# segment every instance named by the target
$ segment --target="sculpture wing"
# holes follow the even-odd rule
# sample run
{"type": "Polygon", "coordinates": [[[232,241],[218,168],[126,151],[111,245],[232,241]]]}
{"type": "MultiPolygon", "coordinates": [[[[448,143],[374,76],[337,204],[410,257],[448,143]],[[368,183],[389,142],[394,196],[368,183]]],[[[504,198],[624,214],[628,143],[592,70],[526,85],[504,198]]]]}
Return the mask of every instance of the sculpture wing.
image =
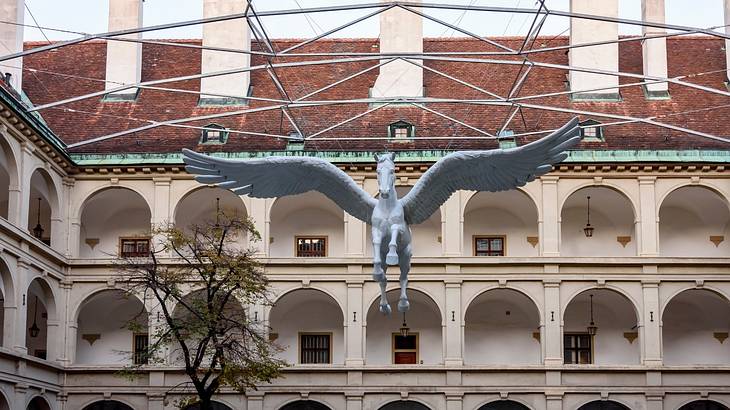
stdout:
{"type": "Polygon", "coordinates": [[[565,152],[580,141],[578,119],[574,118],[560,129],[545,137],[521,147],[483,151],[466,151],[449,154],[433,165],[419,180],[408,194],[401,199],[405,212],[406,221],[411,224],[423,223],[455,192],[461,190],[488,191],[492,192],[508,190],[523,185],[552,170],[552,166],[564,160],[569,155],[565,152]]]}
{"type": "Polygon", "coordinates": [[[249,160],[233,160],[217,158],[183,149],[183,160],[189,173],[196,175],[195,179],[202,184],[212,184],[231,191],[239,195],[247,195],[258,198],[271,198],[299,194],[314,190],[324,194],[348,213],[369,224],[376,201],[355,183],[350,176],[332,164],[324,160],[310,157],[273,157],[249,160]]]}

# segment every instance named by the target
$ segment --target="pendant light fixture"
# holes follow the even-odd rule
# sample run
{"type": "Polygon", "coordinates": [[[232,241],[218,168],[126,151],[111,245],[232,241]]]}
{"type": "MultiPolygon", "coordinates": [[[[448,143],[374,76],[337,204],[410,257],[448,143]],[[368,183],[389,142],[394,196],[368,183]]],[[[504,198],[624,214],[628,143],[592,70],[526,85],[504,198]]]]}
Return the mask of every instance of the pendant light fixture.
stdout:
{"type": "Polygon", "coordinates": [[[591,226],[590,221],[590,196],[587,196],[587,223],[583,230],[586,237],[589,238],[593,236],[594,231],[594,227],[591,226]]]}
{"type": "Polygon", "coordinates": [[[37,312],[38,302],[38,298],[36,295],[35,301],[34,316],[34,320],[30,328],[29,329],[29,333],[31,337],[31,338],[35,338],[39,336],[40,329],[37,324],[37,312]]]}
{"type": "Polygon", "coordinates": [[[40,223],[41,198],[39,196],[38,200],[37,219],[37,224],[33,229],[33,234],[37,239],[42,240],[44,230],[40,223]]]}
{"type": "Polygon", "coordinates": [[[216,228],[220,228],[220,199],[218,196],[216,199],[216,221],[215,226],[216,228]]]}
{"type": "Polygon", "coordinates": [[[587,333],[592,336],[594,336],[597,332],[597,326],[595,325],[593,313],[593,294],[589,294],[590,300],[590,322],[588,326],[587,327],[587,333]]]}
{"type": "Polygon", "coordinates": [[[407,313],[403,312],[403,321],[402,325],[399,330],[402,337],[407,337],[409,334],[409,330],[410,330],[406,322],[406,314],[407,313]]]}

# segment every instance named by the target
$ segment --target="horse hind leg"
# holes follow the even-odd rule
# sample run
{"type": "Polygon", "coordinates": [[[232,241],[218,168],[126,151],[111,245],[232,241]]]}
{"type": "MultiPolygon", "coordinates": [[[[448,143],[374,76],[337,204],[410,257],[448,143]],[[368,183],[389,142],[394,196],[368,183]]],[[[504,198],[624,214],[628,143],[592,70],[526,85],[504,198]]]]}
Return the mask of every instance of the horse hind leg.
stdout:
{"type": "Polygon", "coordinates": [[[380,299],[379,308],[382,313],[388,315],[392,312],[392,310],[388,302],[386,293],[387,283],[387,278],[386,274],[388,266],[382,263],[382,257],[381,253],[385,253],[378,249],[374,249],[374,253],[380,256],[379,261],[374,264],[375,272],[380,272],[380,274],[376,279],[374,274],[375,280],[379,282],[380,290],[380,299]]]}
{"type": "Polygon", "coordinates": [[[390,229],[391,233],[391,238],[388,246],[389,250],[386,256],[386,263],[389,265],[398,265],[399,258],[397,252],[397,242],[399,231],[399,227],[396,225],[392,225],[390,229]]]}
{"type": "Polygon", "coordinates": [[[408,275],[410,269],[410,265],[412,250],[411,245],[408,245],[403,251],[399,261],[400,269],[400,295],[398,305],[398,312],[406,312],[410,309],[410,304],[407,297],[408,275]]]}

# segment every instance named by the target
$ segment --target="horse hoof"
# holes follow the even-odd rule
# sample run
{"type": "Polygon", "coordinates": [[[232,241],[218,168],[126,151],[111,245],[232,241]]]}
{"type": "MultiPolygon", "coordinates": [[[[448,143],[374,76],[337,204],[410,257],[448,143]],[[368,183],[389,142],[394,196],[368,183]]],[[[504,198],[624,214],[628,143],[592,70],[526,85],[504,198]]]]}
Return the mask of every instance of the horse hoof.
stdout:
{"type": "Polygon", "coordinates": [[[398,303],[398,311],[402,313],[407,312],[409,309],[410,305],[408,300],[406,299],[400,299],[398,303]]]}
{"type": "Polygon", "coordinates": [[[388,253],[386,256],[386,263],[389,265],[393,266],[398,264],[398,255],[395,253],[388,253]]]}
{"type": "Polygon", "coordinates": [[[381,313],[388,315],[390,315],[392,311],[390,305],[388,304],[382,304],[381,303],[380,308],[381,313]]]}

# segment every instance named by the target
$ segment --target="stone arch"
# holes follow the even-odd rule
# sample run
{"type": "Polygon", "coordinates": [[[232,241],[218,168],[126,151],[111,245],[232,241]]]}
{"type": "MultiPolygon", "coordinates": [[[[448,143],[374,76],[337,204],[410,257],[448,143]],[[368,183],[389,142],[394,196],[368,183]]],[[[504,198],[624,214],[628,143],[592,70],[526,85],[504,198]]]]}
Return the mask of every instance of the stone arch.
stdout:
{"type": "Polygon", "coordinates": [[[712,292],[716,294],[720,297],[730,302],[730,294],[725,293],[722,289],[712,286],[704,285],[700,288],[696,286],[688,286],[680,289],[671,294],[666,300],[660,307],[660,319],[662,318],[667,307],[672,300],[677,296],[687,291],[694,290],[707,290],[712,292]]]}
{"type": "MultiPolygon", "coordinates": [[[[537,300],[534,296],[524,289],[520,287],[512,285],[507,285],[503,286],[497,285],[493,285],[495,286],[490,286],[483,289],[473,295],[464,303],[462,307],[464,312],[465,312],[475,299],[486,292],[488,292],[497,289],[503,289],[512,290],[521,294],[528,298],[534,305],[537,309],[540,317],[541,326],[543,320],[544,314],[543,316],[542,302],[537,300]]],[[[462,326],[463,324],[463,317],[462,319],[462,326]]]]}
{"type": "Polygon", "coordinates": [[[679,183],[673,186],[665,192],[659,197],[658,196],[657,201],[656,210],[658,215],[658,213],[665,201],[671,194],[680,189],[687,187],[701,187],[709,190],[713,192],[722,198],[723,198],[730,211],[730,193],[724,191],[720,188],[712,184],[702,181],[698,183],[690,182],[685,182],[679,183]]]}
{"type": "Polygon", "coordinates": [[[443,364],[443,335],[444,329],[443,314],[441,308],[433,297],[424,291],[414,288],[408,287],[408,295],[410,303],[410,309],[405,316],[397,311],[397,302],[399,295],[399,288],[395,287],[387,291],[387,297],[393,310],[390,315],[383,315],[379,310],[379,297],[374,299],[367,306],[364,323],[367,334],[365,338],[366,362],[370,364],[386,365],[393,364],[396,360],[396,353],[393,349],[393,344],[405,318],[412,334],[417,335],[415,341],[416,345],[415,354],[408,360],[415,360],[415,364],[443,364]]]}
{"type": "Polygon", "coordinates": [[[101,401],[95,401],[89,404],[82,408],[84,410],[134,410],[133,407],[121,401],[117,400],[103,400],[101,401]]]}
{"type": "Polygon", "coordinates": [[[0,293],[2,296],[2,301],[0,301],[0,346],[11,348],[13,344],[14,330],[13,326],[15,322],[15,313],[17,309],[17,303],[15,299],[16,292],[14,279],[9,265],[4,257],[0,255],[0,279],[1,285],[0,293]]]}
{"type": "Polygon", "coordinates": [[[533,197],[524,190],[515,189],[501,192],[477,192],[470,195],[462,208],[461,212],[463,223],[462,228],[463,256],[472,256],[476,254],[474,237],[479,236],[504,236],[504,256],[539,256],[539,248],[537,241],[539,233],[540,210],[533,197]]]}
{"type": "Polygon", "coordinates": [[[464,333],[464,364],[488,364],[492,365],[505,364],[538,364],[542,363],[540,337],[534,338],[535,331],[540,335],[541,313],[535,301],[522,291],[509,288],[493,287],[480,293],[471,299],[465,310],[463,325],[464,333]]]}
{"type": "Polygon", "coordinates": [[[432,408],[422,402],[411,399],[403,400],[391,401],[380,406],[377,410],[430,410],[432,408]]]}
{"type": "Polygon", "coordinates": [[[119,254],[120,238],[125,237],[144,237],[149,235],[151,224],[152,212],[148,202],[137,190],[124,186],[107,186],[96,190],[86,197],[79,208],[79,256],[93,258],[119,254]],[[125,218],[119,218],[122,214],[125,218]]]}
{"type": "Polygon", "coordinates": [[[614,400],[592,400],[594,401],[589,401],[581,405],[577,410],[632,410],[628,406],[618,401],[614,400]]]}
{"type": "Polygon", "coordinates": [[[331,407],[322,403],[318,401],[310,400],[295,400],[287,403],[280,407],[279,410],[331,410],[331,407]]]}
{"type": "Polygon", "coordinates": [[[0,410],[11,410],[10,407],[10,401],[9,401],[7,396],[4,391],[0,388],[0,410]]]}
{"type": "Polygon", "coordinates": [[[477,410],[533,410],[523,402],[512,399],[507,399],[505,400],[496,400],[490,401],[481,405],[477,410]]]}
{"type": "Polygon", "coordinates": [[[345,337],[344,332],[345,312],[334,297],[327,292],[312,288],[297,288],[287,292],[275,301],[268,314],[268,324],[272,335],[276,335],[276,343],[287,349],[279,355],[288,362],[300,364],[344,364],[345,354],[345,337]],[[304,339],[308,335],[318,335],[324,339],[317,342],[326,344],[327,353],[325,358],[324,353],[308,354],[302,351],[303,344],[312,342],[304,339]]]}
{"type": "Polygon", "coordinates": [[[93,364],[131,364],[133,357],[135,332],[129,329],[129,324],[133,322],[137,324],[140,329],[148,329],[148,314],[143,302],[137,296],[118,289],[106,289],[98,289],[85,297],[74,312],[74,320],[77,325],[77,333],[76,338],[73,342],[75,346],[74,363],[93,364]],[[99,335],[89,339],[88,335],[99,335]]]}
{"type": "Polygon", "coordinates": [[[639,337],[640,316],[637,308],[633,301],[623,293],[618,291],[614,288],[599,288],[591,287],[572,296],[565,306],[561,321],[564,338],[564,361],[568,364],[588,364],[611,365],[639,364],[641,360],[641,351],[639,337]],[[589,325],[597,327],[597,331],[592,336],[587,329],[589,325]],[[590,350],[584,349],[590,346],[590,350]]]}
{"type": "Polygon", "coordinates": [[[39,276],[37,276],[30,281],[26,291],[26,322],[24,328],[26,330],[25,341],[25,345],[28,350],[28,354],[49,360],[54,360],[58,352],[56,351],[58,343],[55,343],[58,336],[58,319],[55,294],[47,280],[39,276]],[[39,330],[37,337],[32,337],[30,331],[34,323],[39,330]]]}
{"type": "MultiPolygon", "coordinates": [[[[542,210],[540,206],[539,207],[540,202],[534,195],[523,187],[516,187],[510,191],[517,191],[522,194],[523,194],[531,200],[535,207],[538,215],[538,219],[542,219],[542,210]]],[[[465,200],[460,210],[460,214],[464,215],[466,208],[473,197],[484,191],[469,191],[469,195],[465,200]]]]}
{"type": "Polygon", "coordinates": [[[26,408],[28,410],[51,410],[51,407],[48,401],[44,397],[37,395],[33,397],[29,401],[26,408]]]}
{"type": "Polygon", "coordinates": [[[716,332],[720,329],[728,329],[730,325],[730,301],[724,294],[712,289],[696,288],[681,291],[668,300],[662,312],[660,320],[662,335],[662,344],[664,365],[730,365],[730,348],[716,332]]]}
{"type": "Polygon", "coordinates": [[[62,227],[60,211],[60,190],[55,181],[50,174],[45,168],[38,166],[30,174],[30,178],[28,183],[27,204],[28,213],[26,222],[28,232],[33,235],[35,227],[40,224],[43,230],[40,238],[37,238],[50,246],[56,246],[59,231],[62,227]]]}
{"type": "MultiPolygon", "coordinates": [[[[213,401],[211,402],[212,406],[212,410],[234,410],[229,406],[219,401],[213,401]]],[[[183,410],[199,410],[199,406],[197,403],[188,406],[183,410]]]]}
{"type": "Polygon", "coordinates": [[[632,307],[638,322],[641,323],[642,319],[641,313],[638,301],[625,290],[617,286],[609,284],[602,286],[590,285],[575,291],[566,299],[565,305],[561,306],[561,317],[564,316],[568,306],[578,295],[595,289],[596,290],[605,289],[613,291],[619,294],[629,301],[632,307]]]}
{"type": "Polygon", "coordinates": [[[562,199],[559,218],[560,226],[560,252],[562,256],[636,256],[638,247],[636,224],[638,220],[637,208],[631,196],[622,189],[616,186],[603,183],[599,185],[591,184],[585,184],[581,187],[573,190],[562,199]],[[588,211],[587,196],[591,196],[590,207],[590,215],[591,225],[594,229],[592,237],[587,238],[584,233],[588,211]]]}
{"type": "MultiPolygon", "coordinates": [[[[445,318],[444,313],[446,308],[440,304],[439,304],[438,300],[433,293],[417,285],[413,285],[410,281],[406,292],[413,291],[421,293],[428,297],[434,304],[438,309],[439,315],[441,319],[441,325],[445,327],[445,318]]],[[[379,290],[376,295],[370,298],[369,303],[365,306],[371,306],[379,301],[380,295],[379,290]]],[[[389,294],[401,288],[395,283],[386,288],[386,293],[389,294]]],[[[391,307],[395,307],[395,306],[390,298],[391,295],[387,295],[389,296],[389,302],[391,302],[391,307]]],[[[396,311],[395,309],[392,311],[396,311]]],[[[410,298],[410,292],[409,295],[410,298]]]]}
{"type": "Polygon", "coordinates": [[[345,303],[340,300],[334,293],[327,289],[320,286],[312,285],[306,286],[299,286],[288,289],[283,291],[275,296],[272,306],[278,301],[290,293],[297,291],[297,290],[308,289],[316,290],[325,294],[334,301],[344,316],[346,311],[345,303]]]}
{"type": "Polygon", "coordinates": [[[17,153],[3,135],[0,139],[0,217],[10,220],[18,216],[14,214],[18,211],[19,201],[18,195],[20,184],[20,177],[18,169],[17,153]]]}
{"type": "Polygon", "coordinates": [[[573,187],[560,198],[558,209],[563,209],[568,199],[577,192],[586,188],[602,188],[600,187],[611,189],[626,199],[631,206],[631,209],[636,221],[640,215],[639,210],[638,199],[634,197],[622,187],[609,181],[604,180],[599,184],[592,182],[586,182],[573,187]]]}
{"type": "Polygon", "coordinates": [[[729,408],[727,405],[719,401],[715,400],[701,399],[703,400],[691,400],[685,403],[677,409],[679,410],[728,410],[729,408]]]}
{"type": "MultiPolygon", "coordinates": [[[[188,201],[193,201],[202,199],[202,197],[210,201],[209,206],[199,207],[209,211],[209,217],[214,219],[215,213],[215,197],[221,198],[220,205],[220,209],[225,212],[229,210],[237,214],[241,212],[241,216],[248,216],[248,210],[242,198],[229,190],[205,185],[199,185],[191,188],[184,192],[176,203],[173,211],[172,220],[176,226],[180,226],[179,218],[192,219],[201,219],[203,211],[193,215],[188,215],[193,212],[188,212],[185,206],[188,201]]],[[[200,205],[199,202],[195,205],[200,205]]]]}
{"type": "Polygon", "coordinates": [[[146,203],[148,208],[152,210],[152,205],[151,200],[148,199],[144,192],[131,184],[121,182],[117,184],[108,183],[101,186],[95,187],[85,193],[80,201],[79,201],[76,209],[72,211],[72,214],[76,220],[80,220],[84,210],[87,205],[89,200],[96,195],[104,191],[111,189],[126,189],[132,191],[141,197],[146,203]]]}

